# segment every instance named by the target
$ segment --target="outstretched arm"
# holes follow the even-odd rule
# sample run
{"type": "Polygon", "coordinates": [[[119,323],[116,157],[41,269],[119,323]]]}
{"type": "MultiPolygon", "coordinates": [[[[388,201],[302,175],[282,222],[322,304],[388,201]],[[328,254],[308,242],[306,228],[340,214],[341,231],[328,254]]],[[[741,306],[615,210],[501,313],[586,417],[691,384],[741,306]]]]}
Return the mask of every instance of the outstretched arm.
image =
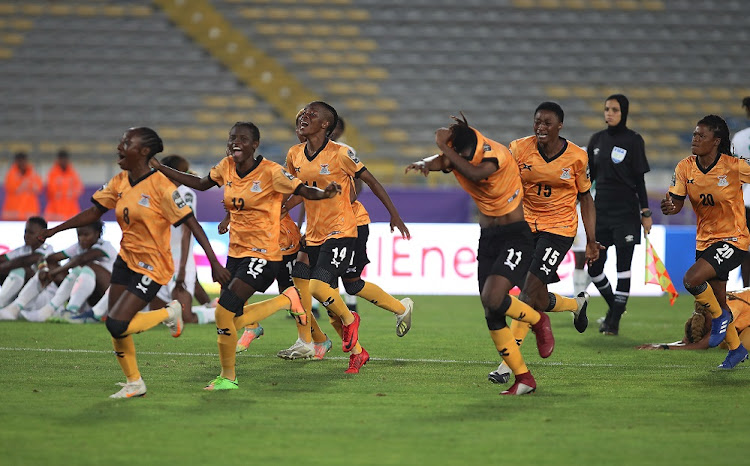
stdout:
{"type": "Polygon", "coordinates": [[[170,179],[191,188],[201,191],[205,191],[217,185],[208,175],[202,178],[191,174],[179,171],[161,164],[156,157],[152,157],[149,161],[151,167],[161,172],[170,179]]]}
{"type": "Polygon", "coordinates": [[[438,153],[429,157],[427,157],[419,161],[412,163],[406,167],[404,173],[408,173],[410,171],[417,171],[421,173],[426,177],[431,171],[442,171],[450,169],[450,163],[446,156],[438,153]]]}
{"type": "Polygon", "coordinates": [[[96,206],[92,206],[87,209],[77,214],[73,217],[60,224],[53,228],[42,230],[39,235],[39,239],[42,241],[62,231],[83,226],[88,225],[99,220],[104,213],[103,211],[96,206]]]}
{"type": "Polygon", "coordinates": [[[390,228],[392,233],[396,227],[401,233],[403,238],[410,239],[411,237],[408,229],[401,218],[399,213],[383,186],[379,182],[368,170],[365,170],[360,173],[359,178],[366,183],[372,192],[377,196],[388,211],[390,215],[390,228]]]}

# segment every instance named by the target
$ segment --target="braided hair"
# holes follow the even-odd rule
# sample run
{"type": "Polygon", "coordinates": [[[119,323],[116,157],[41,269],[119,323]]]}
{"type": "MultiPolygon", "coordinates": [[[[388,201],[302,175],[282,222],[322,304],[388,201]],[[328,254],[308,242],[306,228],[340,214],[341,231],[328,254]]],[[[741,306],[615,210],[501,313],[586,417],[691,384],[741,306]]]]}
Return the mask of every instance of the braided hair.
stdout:
{"type": "Polygon", "coordinates": [[[146,127],[137,127],[131,129],[141,138],[141,145],[148,148],[150,152],[148,156],[149,159],[164,150],[163,141],[153,129],[146,127]]]}
{"type": "MultiPolygon", "coordinates": [[[[711,318],[711,314],[707,307],[701,304],[696,301],[693,314],[691,316],[687,321],[685,325],[685,339],[690,343],[694,343],[700,341],[710,330],[710,326],[706,326],[706,321],[711,318]]],[[[730,299],[728,294],[727,298],[730,299]]]]}
{"type": "Polygon", "coordinates": [[[726,154],[731,156],[733,153],[731,146],[730,133],[726,121],[721,117],[717,115],[706,115],[696,125],[703,125],[713,132],[715,137],[719,138],[720,142],[718,148],[718,154],[726,154]]]}
{"type": "Polygon", "coordinates": [[[464,114],[460,111],[461,118],[452,116],[455,122],[448,128],[451,132],[450,142],[457,153],[461,154],[468,149],[472,157],[476,149],[477,141],[477,137],[475,131],[470,127],[464,114]]]}

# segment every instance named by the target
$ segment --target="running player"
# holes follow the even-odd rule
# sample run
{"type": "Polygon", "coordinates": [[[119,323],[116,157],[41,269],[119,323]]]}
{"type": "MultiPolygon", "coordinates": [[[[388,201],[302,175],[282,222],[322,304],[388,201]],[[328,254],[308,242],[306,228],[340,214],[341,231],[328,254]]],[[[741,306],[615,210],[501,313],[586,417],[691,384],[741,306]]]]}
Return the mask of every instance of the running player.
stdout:
{"type": "MultiPolygon", "coordinates": [[[[298,133],[306,142],[291,147],[287,155],[287,166],[293,174],[311,186],[323,185],[333,180],[342,185],[343,196],[321,203],[304,202],[307,219],[304,253],[308,256],[309,265],[300,260],[296,263],[293,275],[309,320],[311,321],[311,295],[320,302],[342,322],[342,348],[344,352],[351,352],[348,373],[358,373],[360,368],[369,360],[369,355],[358,343],[359,314],[351,312],[341,298],[338,291],[339,278],[345,273],[355,248],[357,232],[356,218],[351,206],[351,178],[361,178],[381,201],[391,215],[390,225],[392,231],[397,228],[405,239],[411,236],[384,188],[350,149],[330,140],[330,135],[339,119],[335,109],[325,102],[316,101],[307,105],[299,119],[298,133]]],[[[310,327],[297,328],[300,336],[296,344],[309,353],[314,352],[312,332],[310,327]]],[[[380,294],[374,293],[373,299],[386,299],[387,294],[380,289],[380,294]]]]}
{"type": "Polygon", "coordinates": [[[116,175],[92,196],[93,206],[59,225],[39,234],[40,239],[48,238],[61,231],[97,222],[105,212],[113,208],[122,231],[119,255],[114,265],[109,292],[109,311],[105,324],[112,337],[115,353],[126,378],[121,390],[109,397],[114,398],[131,398],[146,395],[146,387],[138,368],[132,335],[149,329],[164,322],[175,338],[181,335],[183,327],[180,303],[174,300],[165,308],[147,312],[140,312],[156,295],[159,290],[172,276],[174,268],[170,248],[170,225],[186,224],[204,250],[211,265],[214,280],[223,283],[229,280],[229,273],[218,261],[205,233],[170,181],[163,175],[150,169],[148,161],[163,150],[162,140],[154,130],[145,127],[127,129],[118,145],[118,164],[123,171],[116,175]]]}
{"type": "Polygon", "coordinates": [[[335,183],[329,183],[324,190],[304,185],[276,163],[266,159],[256,151],[260,143],[260,132],[255,124],[248,122],[238,122],[230,129],[226,150],[228,156],[224,157],[211,169],[210,174],[202,178],[194,175],[177,171],[152,160],[152,165],[173,180],[197,190],[204,191],[215,186],[224,186],[224,207],[230,214],[230,238],[227,265],[232,277],[227,286],[223,287],[215,313],[221,373],[204,388],[209,391],[238,389],[238,382],[235,369],[237,329],[256,323],[279,310],[291,310],[303,325],[307,323],[296,288],[290,287],[274,298],[245,306],[246,301],[257,291],[264,292],[277,276],[282,263],[282,254],[279,248],[280,217],[282,200],[286,194],[296,193],[309,200],[329,199],[340,194],[341,188],[335,183]]]}
{"type": "Polygon", "coordinates": [[[750,244],[750,235],[745,219],[741,184],[750,182],[750,166],[746,160],[732,157],[728,125],[719,115],[707,115],[698,122],[693,132],[691,147],[693,155],[685,158],[677,164],[668,193],[660,203],[663,215],[674,215],[681,210],[688,196],[697,217],[696,252],[696,262],[686,272],[683,279],[685,287],[700,305],[707,308],[712,317],[709,347],[714,347],[726,340],[729,352],[719,368],[731,369],[748,358],[748,352],[740,340],[726,302],[726,285],[729,273],[741,264],[750,244]]]}
{"type": "Polygon", "coordinates": [[[522,206],[523,188],[515,161],[506,147],[485,137],[477,130],[469,126],[465,118],[459,119],[454,117],[455,123],[448,128],[439,128],[436,133],[436,142],[441,153],[407,166],[405,172],[412,170],[420,172],[426,176],[432,171],[453,172],[460,185],[471,195],[479,210],[479,223],[481,230],[478,253],[478,277],[480,294],[490,335],[500,356],[515,375],[515,383],[502,395],[520,395],[535,392],[536,382],[525,364],[519,348],[506,322],[506,316],[527,323],[536,334],[539,354],[546,359],[554,350],[554,339],[551,329],[549,317],[507,293],[514,287],[521,284],[532,260],[533,240],[522,206]]]}

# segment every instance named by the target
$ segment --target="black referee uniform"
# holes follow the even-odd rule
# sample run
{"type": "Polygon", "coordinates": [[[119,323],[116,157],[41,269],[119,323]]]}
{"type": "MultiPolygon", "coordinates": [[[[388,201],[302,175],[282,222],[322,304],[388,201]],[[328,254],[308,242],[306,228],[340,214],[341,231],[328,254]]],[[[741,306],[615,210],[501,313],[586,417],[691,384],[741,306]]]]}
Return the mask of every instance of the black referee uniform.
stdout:
{"type": "MultiPolygon", "coordinates": [[[[630,289],[630,274],[634,246],[640,242],[642,210],[648,209],[648,198],[643,175],[650,170],[645,152],[644,139],[626,126],[629,103],[626,97],[620,94],[611,96],[606,100],[617,100],[620,104],[622,117],[618,125],[596,133],[592,136],[587,147],[592,180],[595,181],[596,241],[607,247],[615,245],[617,257],[617,284],[615,293],[603,272],[607,255],[606,250],[601,251],[599,259],[588,268],[592,280],[609,305],[607,316],[600,327],[600,333],[618,334],[620,318],[625,309],[630,289]]],[[[650,210],[645,210],[643,215],[650,215],[650,210]]]]}

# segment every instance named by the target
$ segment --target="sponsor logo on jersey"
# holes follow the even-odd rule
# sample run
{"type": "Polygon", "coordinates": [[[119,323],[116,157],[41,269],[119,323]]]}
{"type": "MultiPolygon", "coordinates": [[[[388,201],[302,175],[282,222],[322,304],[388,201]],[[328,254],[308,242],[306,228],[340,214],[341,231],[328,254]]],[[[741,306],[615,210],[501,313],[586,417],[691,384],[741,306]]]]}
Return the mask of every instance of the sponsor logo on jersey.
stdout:
{"type": "Polygon", "coordinates": [[[633,242],[634,240],[634,235],[630,234],[631,235],[626,235],[624,239],[625,239],[626,242],[633,242]]]}
{"type": "Polygon", "coordinates": [[[627,152],[627,150],[616,146],[612,148],[611,154],[611,158],[613,162],[617,164],[622,162],[626,156],[627,152]]]}
{"type": "Polygon", "coordinates": [[[483,151],[486,152],[490,152],[492,150],[491,147],[488,143],[484,143],[483,146],[483,151]]]}
{"type": "Polygon", "coordinates": [[[321,164],[320,166],[321,168],[319,174],[324,175],[330,175],[331,173],[329,169],[329,164],[321,164]]]}
{"type": "Polygon", "coordinates": [[[250,190],[252,192],[262,192],[261,184],[260,180],[258,180],[252,182],[252,186],[250,190]]]}
{"type": "Polygon", "coordinates": [[[174,201],[176,206],[181,209],[187,205],[185,202],[182,198],[178,191],[174,191],[172,195],[173,201],[174,201]]]}
{"type": "Polygon", "coordinates": [[[194,195],[191,193],[185,193],[183,197],[184,200],[187,204],[192,206],[194,204],[195,198],[194,200],[194,195]]]}
{"type": "Polygon", "coordinates": [[[360,162],[358,158],[352,149],[348,149],[347,152],[347,154],[352,161],[357,164],[361,163],[360,162]]]}
{"type": "MultiPolygon", "coordinates": [[[[145,207],[150,208],[150,196],[145,194],[141,194],[141,198],[138,202],[138,204],[145,207]]],[[[175,194],[177,194],[176,192],[175,190],[175,194]]]]}
{"type": "MultiPolygon", "coordinates": [[[[694,184],[695,180],[691,178],[686,181],[686,184],[694,184]]],[[[673,185],[675,184],[674,177],[673,175],[673,185]]]]}
{"type": "Polygon", "coordinates": [[[525,163],[524,162],[521,168],[523,170],[525,169],[531,171],[533,166],[525,163]]]}
{"type": "Polygon", "coordinates": [[[593,153],[596,157],[599,154],[600,150],[598,147],[596,148],[594,148],[593,153]]]}
{"type": "Polygon", "coordinates": [[[519,195],[520,191],[521,190],[516,190],[511,197],[509,197],[507,202],[510,203],[519,195]]]}
{"type": "Polygon", "coordinates": [[[727,179],[727,175],[721,175],[719,176],[718,177],[718,184],[716,184],[720,187],[729,186],[729,183],[727,179]]]}
{"type": "Polygon", "coordinates": [[[563,168],[562,171],[562,175],[561,173],[560,179],[565,180],[571,179],[570,168],[563,168]]]}

